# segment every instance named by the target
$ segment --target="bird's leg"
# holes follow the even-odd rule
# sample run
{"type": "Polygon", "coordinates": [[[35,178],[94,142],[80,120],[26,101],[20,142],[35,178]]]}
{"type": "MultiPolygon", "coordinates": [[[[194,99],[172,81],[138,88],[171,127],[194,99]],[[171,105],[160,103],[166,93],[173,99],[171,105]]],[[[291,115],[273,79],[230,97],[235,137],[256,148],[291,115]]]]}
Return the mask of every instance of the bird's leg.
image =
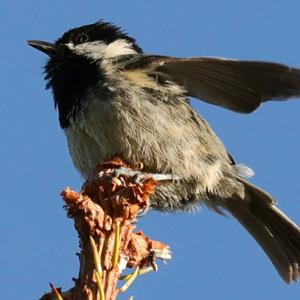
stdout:
{"type": "Polygon", "coordinates": [[[121,175],[126,176],[133,177],[136,183],[140,183],[144,180],[150,177],[154,179],[156,181],[162,182],[165,181],[173,181],[178,180],[181,178],[179,176],[172,174],[167,174],[151,173],[147,173],[135,170],[131,170],[127,168],[122,167],[120,168],[115,170],[114,172],[116,172],[114,174],[116,177],[123,176],[121,175]]]}
{"type": "MultiPolygon", "coordinates": [[[[137,170],[132,170],[125,167],[121,167],[119,168],[114,170],[114,176],[119,178],[121,176],[127,176],[133,178],[134,182],[137,184],[141,184],[147,179],[151,178],[156,181],[161,182],[166,182],[178,180],[181,178],[176,175],[170,174],[149,173],[142,172],[137,170]]],[[[138,213],[137,217],[139,218],[145,215],[151,209],[150,205],[146,205],[148,206],[143,207],[138,213]]],[[[137,219],[134,221],[137,222],[137,219]]]]}

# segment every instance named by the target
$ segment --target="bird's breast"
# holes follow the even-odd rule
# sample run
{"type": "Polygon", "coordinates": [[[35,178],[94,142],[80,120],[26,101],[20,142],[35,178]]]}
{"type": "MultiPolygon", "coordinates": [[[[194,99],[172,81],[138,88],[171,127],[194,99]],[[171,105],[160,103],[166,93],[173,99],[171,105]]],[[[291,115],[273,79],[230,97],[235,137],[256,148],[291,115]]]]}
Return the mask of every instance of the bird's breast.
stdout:
{"type": "Polygon", "coordinates": [[[97,164],[101,162],[111,155],[116,154],[119,148],[119,143],[115,136],[119,134],[116,124],[118,123],[118,118],[116,110],[113,106],[111,100],[107,99],[102,99],[96,96],[85,99],[85,100],[80,112],[75,119],[72,119],[69,127],[64,129],[67,139],[69,150],[74,164],[84,178],[86,178],[97,164]]]}
{"type": "Polygon", "coordinates": [[[96,94],[83,102],[87,104],[81,109],[81,115],[74,120],[69,127],[65,129],[71,156],[76,167],[85,179],[95,166],[110,156],[118,155],[131,165],[135,165],[139,162],[143,163],[145,172],[172,173],[184,178],[192,178],[197,182],[202,183],[199,189],[209,188],[213,189],[222,175],[223,161],[227,161],[227,154],[222,144],[204,120],[196,114],[183,97],[176,97],[167,101],[162,101],[160,97],[141,89],[129,89],[115,94],[115,98],[105,99],[96,94]]]}

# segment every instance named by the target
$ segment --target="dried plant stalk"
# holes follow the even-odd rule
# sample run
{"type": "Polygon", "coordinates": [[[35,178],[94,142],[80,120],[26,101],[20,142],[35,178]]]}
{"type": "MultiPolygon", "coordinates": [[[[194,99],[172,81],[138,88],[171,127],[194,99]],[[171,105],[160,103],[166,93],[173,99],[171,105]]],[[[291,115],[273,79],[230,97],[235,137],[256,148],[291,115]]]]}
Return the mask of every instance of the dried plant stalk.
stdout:
{"type": "Polygon", "coordinates": [[[116,159],[97,166],[97,172],[90,177],[84,184],[80,193],[75,192],[67,187],[62,194],[68,216],[74,220],[76,229],[79,234],[81,251],[79,256],[80,260],[79,278],[75,280],[75,287],[62,294],[60,289],[56,289],[50,293],[43,296],[41,300],[57,299],[57,290],[64,300],[115,300],[119,293],[125,291],[139,274],[147,272],[151,268],[156,269],[155,258],[170,259],[170,249],[166,244],[152,240],[140,231],[135,231],[135,223],[139,213],[149,208],[149,198],[153,193],[158,182],[148,176],[140,176],[144,173],[139,172],[139,180],[135,175],[135,171],[131,169],[120,160],[116,159]],[[125,268],[136,268],[132,276],[123,276],[127,281],[123,286],[117,287],[121,275],[125,268]]]}

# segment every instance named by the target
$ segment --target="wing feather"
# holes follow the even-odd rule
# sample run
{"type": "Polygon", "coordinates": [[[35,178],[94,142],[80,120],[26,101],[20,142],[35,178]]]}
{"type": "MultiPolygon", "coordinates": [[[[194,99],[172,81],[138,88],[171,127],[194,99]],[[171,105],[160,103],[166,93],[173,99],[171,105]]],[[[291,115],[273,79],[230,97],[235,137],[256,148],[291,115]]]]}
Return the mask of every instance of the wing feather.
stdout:
{"type": "Polygon", "coordinates": [[[241,61],[229,59],[207,57],[183,58],[177,58],[149,55],[135,55],[124,61],[123,69],[143,69],[150,74],[157,76],[161,82],[172,81],[184,87],[188,95],[219,106],[235,111],[245,113],[249,113],[255,110],[260,104],[269,100],[285,100],[294,97],[300,96],[300,70],[276,63],[253,61],[241,61]]]}

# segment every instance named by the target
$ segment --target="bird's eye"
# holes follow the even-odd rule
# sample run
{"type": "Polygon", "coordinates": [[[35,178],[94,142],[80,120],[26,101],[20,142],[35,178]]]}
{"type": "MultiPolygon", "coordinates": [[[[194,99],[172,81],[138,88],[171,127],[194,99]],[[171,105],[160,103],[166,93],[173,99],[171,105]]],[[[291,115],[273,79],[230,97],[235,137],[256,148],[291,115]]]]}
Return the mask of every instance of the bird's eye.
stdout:
{"type": "Polygon", "coordinates": [[[77,41],[77,43],[84,43],[89,41],[89,37],[86,33],[82,33],[78,36],[77,41]]]}

